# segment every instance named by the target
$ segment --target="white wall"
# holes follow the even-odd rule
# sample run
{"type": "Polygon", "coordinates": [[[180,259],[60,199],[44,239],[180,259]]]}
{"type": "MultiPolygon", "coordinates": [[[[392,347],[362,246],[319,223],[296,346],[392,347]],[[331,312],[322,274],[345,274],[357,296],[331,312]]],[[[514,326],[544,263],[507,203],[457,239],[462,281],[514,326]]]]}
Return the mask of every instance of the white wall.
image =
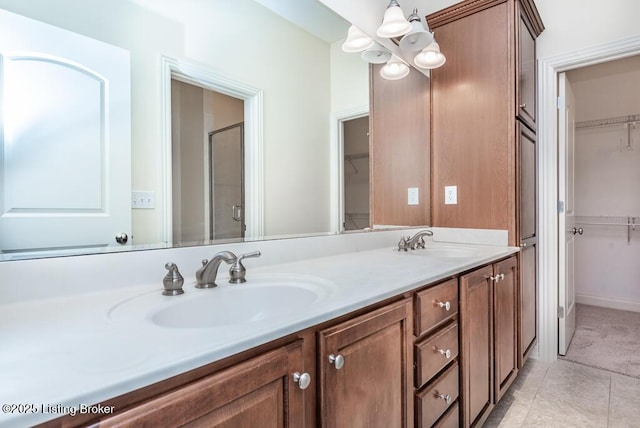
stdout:
{"type": "MultiPolygon", "coordinates": [[[[576,216],[640,216],[640,126],[632,132],[632,150],[627,150],[627,129],[621,126],[613,127],[578,129],[576,133],[575,166],[575,198],[576,216]]],[[[594,301],[594,297],[635,303],[640,310],[640,226],[637,232],[632,232],[631,242],[627,243],[627,228],[622,226],[598,226],[585,224],[580,226],[584,228],[584,235],[576,237],[575,267],[576,293],[592,298],[588,303],[610,304],[606,301],[602,302],[594,301]]],[[[640,114],[640,56],[575,70],[567,73],[576,97],[576,121],[582,121],[640,114]]]]}
{"type": "MultiPolygon", "coordinates": [[[[137,190],[156,190],[156,205],[162,207],[159,144],[161,140],[160,55],[191,59],[235,80],[264,90],[265,200],[265,231],[266,235],[329,231],[329,174],[330,48],[328,44],[317,39],[250,0],[220,1],[176,0],[111,0],[107,2],[99,0],[0,0],[0,7],[130,50],[132,61],[132,126],[133,188],[137,190]]],[[[157,213],[152,210],[134,210],[134,243],[157,242],[159,227],[157,213]]]]}
{"type": "Polygon", "coordinates": [[[338,113],[352,110],[356,108],[369,105],[369,64],[362,60],[359,53],[347,53],[342,51],[341,47],[344,40],[341,40],[332,44],[330,48],[330,55],[331,61],[330,65],[331,79],[331,112],[338,113]]]}

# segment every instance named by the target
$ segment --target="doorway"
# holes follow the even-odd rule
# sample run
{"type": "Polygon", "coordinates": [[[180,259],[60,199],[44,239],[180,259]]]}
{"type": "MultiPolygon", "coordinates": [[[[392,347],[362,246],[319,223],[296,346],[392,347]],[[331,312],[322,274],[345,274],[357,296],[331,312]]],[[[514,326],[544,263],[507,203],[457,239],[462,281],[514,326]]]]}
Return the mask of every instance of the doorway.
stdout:
{"type": "Polygon", "coordinates": [[[344,173],[344,195],[343,230],[347,231],[364,229],[370,227],[369,201],[369,115],[342,121],[344,161],[343,169],[344,173]]]}
{"type": "Polygon", "coordinates": [[[539,115],[538,133],[540,140],[544,142],[539,149],[539,207],[540,218],[539,223],[540,233],[539,292],[540,321],[539,325],[538,358],[545,361],[555,361],[558,357],[558,327],[559,303],[558,298],[561,288],[559,273],[558,240],[562,233],[559,226],[558,211],[561,207],[558,191],[559,180],[558,167],[558,134],[564,132],[558,125],[558,77],[560,73],[574,69],[640,54],[640,37],[630,38],[540,60],[538,65],[540,110],[539,115]]]}
{"type": "MultiPolygon", "coordinates": [[[[640,179],[640,155],[637,144],[640,140],[640,56],[632,56],[561,73],[561,86],[563,77],[575,95],[574,109],[576,120],[574,128],[574,144],[564,145],[574,160],[574,167],[565,173],[575,178],[573,205],[574,209],[574,223],[562,228],[573,242],[573,264],[560,262],[561,269],[566,266],[567,272],[573,272],[572,278],[567,278],[565,290],[570,291],[576,303],[575,330],[571,343],[565,351],[562,346],[562,317],[560,321],[560,353],[565,359],[633,376],[640,377],[640,358],[637,354],[636,343],[640,336],[634,338],[635,330],[628,327],[640,325],[640,267],[637,262],[640,257],[640,247],[635,229],[636,222],[640,222],[640,193],[636,190],[640,179]]],[[[561,138],[560,145],[562,152],[563,142],[561,138]]]]}
{"type": "Polygon", "coordinates": [[[173,78],[171,82],[172,174],[172,193],[173,243],[194,243],[217,239],[243,238],[245,229],[244,203],[244,100],[222,94],[187,81],[173,78]]]}

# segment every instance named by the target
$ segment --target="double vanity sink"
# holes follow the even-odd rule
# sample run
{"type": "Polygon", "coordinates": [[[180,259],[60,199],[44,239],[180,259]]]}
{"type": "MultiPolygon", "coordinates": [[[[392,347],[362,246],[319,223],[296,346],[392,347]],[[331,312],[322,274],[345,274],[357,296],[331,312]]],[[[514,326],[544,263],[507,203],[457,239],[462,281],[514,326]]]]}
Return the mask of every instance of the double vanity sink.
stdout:
{"type": "MultiPolygon", "coordinates": [[[[331,320],[512,254],[519,249],[500,245],[465,244],[428,241],[424,249],[400,251],[395,246],[399,233],[390,231],[355,236],[315,237],[306,242],[308,253],[298,249],[296,240],[228,245],[224,248],[239,252],[261,250],[263,257],[246,261],[246,283],[228,284],[227,265],[220,265],[216,288],[199,289],[188,262],[198,249],[173,250],[163,255],[164,261],[153,260],[158,279],[154,281],[58,297],[37,299],[1,305],[0,319],[4,332],[3,349],[0,353],[0,376],[4,385],[0,393],[0,401],[72,405],[99,403],[331,320]],[[173,259],[184,273],[184,295],[163,296],[162,264],[173,259]],[[290,260],[282,259],[281,254],[293,254],[290,260]]],[[[0,414],[0,426],[29,425],[63,416],[59,414],[37,412],[33,414],[0,414]]],[[[111,260],[126,256],[110,255],[111,260]]]]}

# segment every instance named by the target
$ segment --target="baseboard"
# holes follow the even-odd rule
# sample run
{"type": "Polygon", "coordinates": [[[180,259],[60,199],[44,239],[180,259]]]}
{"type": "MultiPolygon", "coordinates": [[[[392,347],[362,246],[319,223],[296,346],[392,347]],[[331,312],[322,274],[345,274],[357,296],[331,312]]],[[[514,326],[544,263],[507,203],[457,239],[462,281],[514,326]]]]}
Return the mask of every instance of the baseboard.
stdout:
{"type": "Polygon", "coordinates": [[[603,297],[584,294],[580,293],[576,293],[576,302],[582,304],[609,308],[629,311],[640,312],[640,301],[634,301],[614,299],[603,297]]]}

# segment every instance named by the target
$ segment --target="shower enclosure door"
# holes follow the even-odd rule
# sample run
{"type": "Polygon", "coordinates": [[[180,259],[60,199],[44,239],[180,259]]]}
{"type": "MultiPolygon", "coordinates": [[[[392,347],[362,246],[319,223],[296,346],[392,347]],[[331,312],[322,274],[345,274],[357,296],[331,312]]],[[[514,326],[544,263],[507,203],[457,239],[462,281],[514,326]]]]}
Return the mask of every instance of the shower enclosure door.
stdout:
{"type": "Polygon", "coordinates": [[[246,229],[244,207],[244,124],[240,123],[214,131],[209,134],[210,208],[210,238],[215,240],[239,238],[243,237],[246,229]]]}

